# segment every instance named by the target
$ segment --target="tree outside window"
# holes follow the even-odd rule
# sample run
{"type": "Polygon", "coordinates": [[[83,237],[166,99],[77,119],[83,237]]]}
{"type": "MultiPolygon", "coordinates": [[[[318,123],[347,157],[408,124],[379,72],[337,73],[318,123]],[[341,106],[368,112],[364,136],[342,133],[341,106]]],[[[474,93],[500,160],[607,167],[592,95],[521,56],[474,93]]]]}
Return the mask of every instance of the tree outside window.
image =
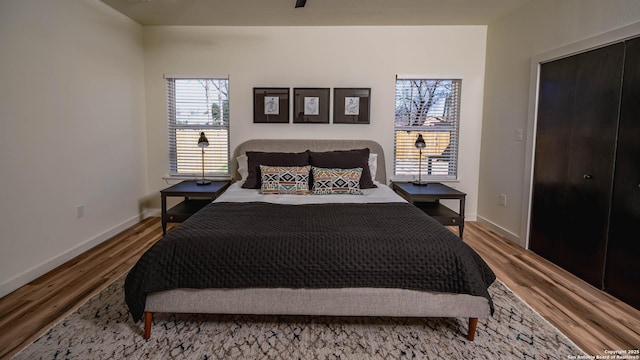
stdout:
{"type": "Polygon", "coordinates": [[[422,177],[427,179],[436,180],[457,179],[457,161],[459,117],[461,80],[453,79],[400,79],[396,80],[396,96],[394,134],[395,143],[394,150],[394,174],[404,176],[417,176],[419,169],[419,150],[415,148],[414,144],[418,134],[422,134],[427,146],[422,152],[422,177]]]}
{"type": "Polygon", "coordinates": [[[205,150],[205,173],[210,176],[223,175],[229,175],[229,123],[228,78],[175,78],[167,78],[167,93],[169,144],[169,175],[201,175],[202,167],[201,149],[196,146],[200,132],[205,132],[210,144],[205,150]]]}

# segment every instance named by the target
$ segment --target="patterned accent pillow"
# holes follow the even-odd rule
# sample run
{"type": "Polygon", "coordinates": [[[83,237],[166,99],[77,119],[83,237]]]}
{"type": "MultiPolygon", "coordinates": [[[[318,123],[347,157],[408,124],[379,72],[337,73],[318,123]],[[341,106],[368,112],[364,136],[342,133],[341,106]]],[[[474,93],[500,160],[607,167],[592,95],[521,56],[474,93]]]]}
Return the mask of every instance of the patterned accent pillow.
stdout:
{"type": "Polygon", "coordinates": [[[309,174],[311,166],[310,165],[299,167],[284,167],[260,165],[261,179],[261,194],[309,194],[309,174]]]}
{"type": "Polygon", "coordinates": [[[313,183],[313,187],[312,194],[316,195],[339,194],[343,194],[362,195],[363,193],[360,189],[360,180],[363,170],[362,168],[345,169],[335,168],[331,169],[325,168],[312,167],[313,183]]]}

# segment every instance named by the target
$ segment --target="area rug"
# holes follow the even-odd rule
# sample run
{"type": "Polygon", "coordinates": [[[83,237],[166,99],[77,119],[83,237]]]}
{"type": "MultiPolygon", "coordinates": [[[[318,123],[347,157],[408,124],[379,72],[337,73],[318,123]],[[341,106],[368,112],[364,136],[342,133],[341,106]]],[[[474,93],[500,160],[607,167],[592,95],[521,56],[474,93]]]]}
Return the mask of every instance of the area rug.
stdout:
{"type": "Polygon", "coordinates": [[[495,314],[490,318],[479,320],[475,341],[466,340],[468,320],[463,318],[393,318],[290,316],[273,316],[156,314],[150,341],[143,340],[142,324],[133,322],[124,302],[123,286],[124,278],[120,278],[84,304],[15,356],[14,359],[437,359],[564,359],[584,353],[501,283],[497,280],[489,289],[495,304],[495,314]]]}

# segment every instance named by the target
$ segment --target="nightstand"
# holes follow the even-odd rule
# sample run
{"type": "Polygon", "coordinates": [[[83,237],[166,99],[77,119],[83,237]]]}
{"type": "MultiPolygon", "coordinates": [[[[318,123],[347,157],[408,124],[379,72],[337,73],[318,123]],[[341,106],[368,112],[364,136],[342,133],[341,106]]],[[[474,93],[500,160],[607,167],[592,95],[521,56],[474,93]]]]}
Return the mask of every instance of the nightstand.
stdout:
{"type": "Polygon", "coordinates": [[[393,182],[392,187],[399,195],[444,225],[449,226],[458,226],[460,239],[462,238],[464,227],[464,218],[465,200],[466,194],[462,192],[440,183],[430,183],[425,186],[414,185],[413,183],[397,182],[393,182]],[[460,204],[460,209],[459,214],[439,202],[443,199],[450,199],[459,200],[460,204]]]}
{"type": "Polygon", "coordinates": [[[213,200],[223,193],[230,184],[230,181],[213,181],[207,185],[197,185],[195,181],[184,181],[160,191],[162,203],[162,224],[163,234],[166,234],[166,227],[167,223],[181,223],[208,204],[213,200]],[[184,197],[185,200],[168,210],[166,199],[168,197],[184,197]]]}

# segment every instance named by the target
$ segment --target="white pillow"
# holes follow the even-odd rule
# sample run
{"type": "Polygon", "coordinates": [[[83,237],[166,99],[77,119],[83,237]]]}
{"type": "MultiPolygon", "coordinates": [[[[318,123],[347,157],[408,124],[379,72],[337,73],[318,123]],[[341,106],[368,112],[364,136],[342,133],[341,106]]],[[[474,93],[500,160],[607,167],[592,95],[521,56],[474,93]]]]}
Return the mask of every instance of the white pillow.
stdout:
{"type": "Polygon", "coordinates": [[[377,157],[378,155],[374,153],[370,153],[368,161],[368,164],[370,171],[372,179],[373,182],[375,179],[376,174],[377,170],[377,157]]]}
{"type": "Polygon", "coordinates": [[[245,155],[241,155],[237,157],[238,167],[238,173],[240,174],[241,178],[240,180],[245,180],[248,176],[248,157],[245,155]]]}

